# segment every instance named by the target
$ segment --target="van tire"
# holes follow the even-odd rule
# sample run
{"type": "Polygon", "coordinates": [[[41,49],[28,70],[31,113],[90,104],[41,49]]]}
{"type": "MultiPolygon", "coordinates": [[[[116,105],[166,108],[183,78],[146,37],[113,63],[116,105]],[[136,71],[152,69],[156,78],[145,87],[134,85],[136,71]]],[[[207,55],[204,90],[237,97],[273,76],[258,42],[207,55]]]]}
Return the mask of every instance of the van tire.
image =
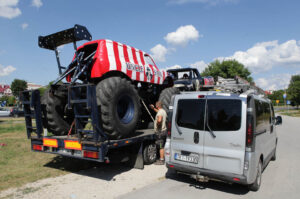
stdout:
{"type": "Polygon", "coordinates": [[[155,144],[153,143],[146,145],[143,150],[143,155],[144,163],[148,165],[154,163],[156,161],[157,157],[157,148],[155,144]]]}
{"type": "Polygon", "coordinates": [[[260,187],[261,183],[262,171],[262,161],[260,160],[258,165],[256,178],[254,183],[250,185],[249,186],[249,190],[254,191],[258,191],[260,187]]]}
{"type": "Polygon", "coordinates": [[[169,104],[170,106],[171,99],[173,95],[178,94],[180,93],[179,89],[175,87],[170,87],[165,89],[161,92],[161,93],[159,97],[159,100],[162,104],[162,108],[167,111],[169,108],[169,104]]]}
{"type": "Polygon", "coordinates": [[[131,82],[124,78],[118,77],[109,77],[99,82],[96,87],[97,103],[99,107],[101,120],[101,125],[105,133],[112,139],[117,139],[124,138],[130,136],[130,134],[135,132],[137,126],[140,119],[141,111],[140,100],[137,91],[134,86],[131,82]]]}
{"type": "Polygon", "coordinates": [[[271,159],[273,161],[275,161],[277,157],[276,153],[277,149],[277,145],[276,144],[274,151],[274,153],[271,159]]]}

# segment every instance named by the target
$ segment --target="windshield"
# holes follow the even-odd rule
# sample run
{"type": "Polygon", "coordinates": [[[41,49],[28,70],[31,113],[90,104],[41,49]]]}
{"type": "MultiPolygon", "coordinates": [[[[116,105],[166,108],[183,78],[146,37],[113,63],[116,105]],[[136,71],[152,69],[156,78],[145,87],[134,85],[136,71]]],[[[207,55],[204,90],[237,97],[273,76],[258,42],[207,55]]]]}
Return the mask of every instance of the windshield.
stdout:
{"type": "Polygon", "coordinates": [[[155,66],[155,65],[150,56],[146,54],[144,55],[145,61],[146,63],[150,65],[155,66]]]}
{"type": "Polygon", "coordinates": [[[178,80],[183,79],[181,80],[186,79],[190,79],[190,71],[179,71],[181,72],[175,71],[169,71],[173,77],[174,80],[178,80]]]}

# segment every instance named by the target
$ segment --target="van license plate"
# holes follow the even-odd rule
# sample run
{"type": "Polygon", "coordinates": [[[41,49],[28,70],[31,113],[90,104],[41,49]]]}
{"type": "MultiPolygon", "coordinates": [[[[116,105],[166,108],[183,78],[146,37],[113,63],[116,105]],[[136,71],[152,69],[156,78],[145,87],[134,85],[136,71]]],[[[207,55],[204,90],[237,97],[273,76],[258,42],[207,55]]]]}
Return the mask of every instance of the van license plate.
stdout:
{"type": "Polygon", "coordinates": [[[197,164],[198,162],[198,158],[199,160],[198,156],[189,156],[183,155],[176,153],[175,152],[174,159],[177,160],[187,162],[197,164]]]}

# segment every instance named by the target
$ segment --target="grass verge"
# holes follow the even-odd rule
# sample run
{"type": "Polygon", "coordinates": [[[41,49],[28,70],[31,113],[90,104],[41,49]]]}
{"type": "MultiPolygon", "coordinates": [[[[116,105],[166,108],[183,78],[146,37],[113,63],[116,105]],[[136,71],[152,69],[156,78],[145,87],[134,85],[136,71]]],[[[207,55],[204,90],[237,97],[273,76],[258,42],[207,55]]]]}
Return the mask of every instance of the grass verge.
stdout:
{"type": "Polygon", "coordinates": [[[300,117],[300,110],[279,110],[281,111],[277,111],[275,112],[282,114],[280,115],[284,115],[294,117],[300,117]]]}
{"type": "Polygon", "coordinates": [[[30,142],[27,138],[25,127],[25,122],[17,122],[13,120],[0,118],[0,191],[14,187],[19,187],[29,182],[33,182],[44,178],[53,177],[65,174],[69,172],[74,172],[93,167],[95,163],[88,162],[75,159],[61,157],[50,154],[36,152],[32,152],[30,142]]]}

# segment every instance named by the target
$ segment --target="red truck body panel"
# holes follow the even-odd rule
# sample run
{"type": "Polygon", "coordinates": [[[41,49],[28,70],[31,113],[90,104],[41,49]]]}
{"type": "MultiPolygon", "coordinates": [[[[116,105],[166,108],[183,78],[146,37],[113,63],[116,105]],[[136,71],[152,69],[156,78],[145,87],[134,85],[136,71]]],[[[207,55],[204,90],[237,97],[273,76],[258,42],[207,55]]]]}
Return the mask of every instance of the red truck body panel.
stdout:
{"type": "Polygon", "coordinates": [[[115,41],[107,40],[97,40],[86,43],[78,48],[78,50],[92,44],[98,44],[97,48],[96,53],[94,57],[95,60],[91,69],[91,78],[98,78],[102,76],[108,72],[115,71],[121,72],[127,76],[134,81],[144,82],[156,84],[163,84],[163,82],[167,76],[167,72],[163,70],[159,70],[153,60],[149,55],[142,51],[137,49],[115,41]],[[148,63],[145,55],[152,59],[153,63],[148,63]]]}

